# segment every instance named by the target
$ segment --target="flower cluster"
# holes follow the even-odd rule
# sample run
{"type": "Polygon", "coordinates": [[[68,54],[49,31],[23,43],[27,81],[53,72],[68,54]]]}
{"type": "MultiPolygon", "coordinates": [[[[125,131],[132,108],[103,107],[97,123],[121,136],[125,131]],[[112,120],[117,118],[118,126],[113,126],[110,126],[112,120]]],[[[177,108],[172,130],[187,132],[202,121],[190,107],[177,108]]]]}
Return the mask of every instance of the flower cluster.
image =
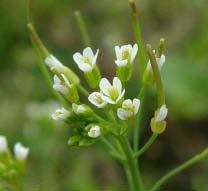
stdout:
{"type": "MultiPolygon", "coordinates": [[[[126,131],[122,130],[123,127],[127,127],[122,123],[129,123],[136,118],[136,116],[139,110],[140,103],[140,99],[136,98],[132,99],[125,99],[125,92],[124,83],[128,81],[132,74],[133,63],[136,57],[138,50],[138,44],[132,45],[115,46],[116,60],[115,59],[116,73],[116,77],[113,78],[112,83],[106,78],[102,78],[97,63],[99,51],[98,49],[95,54],[90,47],[85,48],[82,53],[77,52],[73,56],[74,61],[78,67],[84,74],[84,76],[90,88],[94,89],[96,90],[90,93],[83,92],[87,95],[89,102],[99,110],[92,109],[88,104],[81,104],[78,91],[80,89],[81,85],[74,82],[80,80],[75,80],[67,74],[68,69],[51,54],[45,58],[45,62],[54,74],[54,80],[53,89],[63,95],[65,99],[72,103],[72,106],[68,105],[67,108],[61,107],[63,108],[58,109],[52,114],[52,118],[56,121],[63,120],[71,126],[72,126],[72,135],[69,140],[69,144],[83,146],[91,144],[95,142],[97,138],[104,135],[109,132],[119,134],[126,131]]],[[[167,113],[167,107],[164,105],[155,112],[155,116],[151,121],[151,128],[154,133],[162,133],[165,129],[166,124],[165,120],[167,113]]],[[[153,74],[150,62],[149,60],[143,78],[146,82],[151,79],[153,74]]],[[[162,55],[156,59],[160,71],[165,61],[165,56],[162,55]]],[[[156,57],[156,52],[154,52],[154,53],[156,57]]]]}
{"type": "MultiPolygon", "coordinates": [[[[95,54],[90,47],[85,48],[82,52],[76,52],[73,56],[74,61],[82,72],[87,83],[93,91],[90,93],[81,85],[79,77],[69,68],[64,65],[46,49],[40,40],[38,40],[37,44],[43,56],[45,63],[53,74],[53,89],[64,97],[64,107],[59,108],[52,114],[52,118],[56,121],[62,120],[71,126],[72,132],[68,143],[71,145],[85,146],[93,143],[100,137],[108,133],[119,135],[130,132],[128,127],[135,120],[139,110],[140,104],[140,99],[136,97],[132,99],[125,98],[125,83],[131,78],[133,69],[133,63],[135,60],[139,49],[137,44],[131,45],[115,46],[115,50],[116,60],[115,58],[116,75],[111,82],[106,78],[102,78],[98,65],[98,56],[99,52],[98,48],[95,54]],[[88,103],[83,103],[80,93],[84,94],[88,99],[88,103]],[[92,106],[96,107],[94,109],[90,107],[92,106]],[[88,106],[90,102],[92,105],[88,106]]],[[[151,122],[151,127],[153,132],[160,133],[164,131],[165,127],[165,122],[164,120],[166,116],[159,120],[157,116],[161,112],[157,111],[151,122]],[[163,124],[162,131],[161,128],[161,124],[163,124]]],[[[143,84],[149,84],[153,77],[152,67],[149,60],[143,78],[143,84]]],[[[165,57],[162,53],[162,51],[159,53],[155,51],[154,54],[159,69],[160,71],[165,61],[165,57]]],[[[29,26],[32,33],[37,38],[39,38],[31,26],[29,26]]]]}
{"type": "MultiPolygon", "coordinates": [[[[140,103],[139,99],[135,98],[132,100],[128,99],[124,100],[125,90],[122,84],[130,79],[132,72],[133,63],[136,57],[138,50],[138,44],[132,45],[125,45],[120,47],[118,46],[115,47],[116,58],[115,62],[116,68],[116,77],[114,77],[112,83],[106,78],[102,78],[97,63],[97,61],[99,50],[94,54],[90,47],[85,48],[82,53],[77,52],[73,56],[73,58],[78,67],[84,74],[84,76],[90,88],[97,90],[87,95],[89,103],[101,110],[98,110],[99,114],[98,114],[86,104],[80,104],[79,94],[78,91],[80,84],[76,83],[78,80],[69,75],[69,69],[65,66],[56,58],[50,54],[44,58],[46,64],[54,74],[54,80],[53,89],[63,95],[66,100],[72,103],[71,107],[69,106],[58,109],[52,114],[52,118],[56,121],[63,120],[72,126],[73,132],[71,137],[69,140],[69,144],[76,145],[87,145],[93,143],[95,139],[109,132],[113,132],[116,133],[115,128],[112,131],[112,124],[101,114],[104,110],[104,116],[107,113],[111,113],[113,118],[117,115],[118,124],[127,121],[134,119],[138,112],[140,103]]],[[[117,130],[118,134],[121,130],[117,130]]]]}
{"type": "Polygon", "coordinates": [[[25,161],[29,153],[29,148],[24,147],[20,142],[16,143],[14,146],[14,155],[13,157],[9,149],[7,140],[5,136],[1,135],[0,136],[0,178],[9,183],[14,183],[22,176],[24,171],[24,167],[25,161]]]}

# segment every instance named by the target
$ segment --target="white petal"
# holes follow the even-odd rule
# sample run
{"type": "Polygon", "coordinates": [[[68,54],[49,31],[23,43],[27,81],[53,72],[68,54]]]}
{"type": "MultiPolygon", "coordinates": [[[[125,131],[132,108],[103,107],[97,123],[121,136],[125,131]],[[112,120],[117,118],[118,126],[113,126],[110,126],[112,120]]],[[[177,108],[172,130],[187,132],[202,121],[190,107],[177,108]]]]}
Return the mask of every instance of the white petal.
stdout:
{"type": "Polygon", "coordinates": [[[165,104],[163,105],[162,105],[160,109],[157,111],[156,110],[155,120],[157,121],[161,121],[165,120],[166,116],[167,118],[168,110],[165,104]]]}
{"type": "Polygon", "coordinates": [[[101,135],[101,131],[99,126],[96,126],[92,127],[88,133],[88,136],[92,138],[96,138],[100,136],[101,135]]]}
{"type": "Polygon", "coordinates": [[[127,99],[123,101],[122,106],[123,108],[126,104],[127,106],[132,105],[132,101],[129,99],[127,99]]]}
{"type": "Polygon", "coordinates": [[[70,112],[64,108],[60,108],[62,109],[58,109],[51,115],[53,119],[57,121],[58,120],[63,120],[67,119],[70,115],[70,112]]]}
{"type": "Polygon", "coordinates": [[[77,64],[80,70],[82,70],[84,72],[88,72],[92,71],[93,67],[92,69],[92,66],[86,63],[80,63],[78,64],[77,64]]]}
{"type": "Polygon", "coordinates": [[[116,60],[115,63],[117,66],[126,66],[128,62],[128,60],[116,60]]]}
{"type": "Polygon", "coordinates": [[[102,96],[100,92],[95,92],[91,93],[88,97],[88,99],[91,103],[99,108],[100,108],[104,107],[107,103],[102,99],[102,96]],[[97,97],[99,97],[103,100],[100,102],[97,101],[97,97]]]}
{"type": "Polygon", "coordinates": [[[134,114],[138,114],[137,113],[139,109],[140,104],[140,100],[136,98],[134,99],[133,100],[134,110],[134,114]]]}
{"type": "Polygon", "coordinates": [[[61,84],[61,81],[57,75],[54,75],[54,84],[59,85],[61,84]]]}
{"type": "Polygon", "coordinates": [[[96,53],[93,57],[92,62],[92,66],[94,67],[97,61],[98,53],[99,55],[99,51],[98,49],[96,53]]]}
{"type": "Polygon", "coordinates": [[[110,104],[115,104],[118,103],[109,97],[107,96],[102,96],[104,101],[110,104]]]}
{"type": "Polygon", "coordinates": [[[161,70],[164,63],[165,63],[165,59],[166,60],[164,55],[162,53],[161,58],[157,58],[157,62],[159,70],[161,70]]]}
{"type": "Polygon", "coordinates": [[[53,87],[54,90],[59,92],[65,95],[69,92],[68,91],[67,87],[66,87],[62,85],[58,85],[54,84],[53,87]]]}
{"type": "Polygon", "coordinates": [[[135,43],[132,49],[131,56],[131,62],[132,64],[137,54],[138,50],[138,45],[136,44],[135,43]]]}
{"type": "Polygon", "coordinates": [[[68,86],[69,88],[70,84],[67,78],[64,74],[61,74],[62,78],[63,78],[64,82],[66,85],[67,86],[68,86]]]}
{"type": "Polygon", "coordinates": [[[80,63],[83,63],[83,56],[79,53],[78,52],[74,54],[73,57],[73,58],[77,65],[80,63]]]}
{"type": "Polygon", "coordinates": [[[19,142],[15,144],[14,149],[15,158],[18,160],[25,160],[27,157],[29,153],[29,148],[24,147],[21,143],[20,144],[19,142]]]}
{"type": "Polygon", "coordinates": [[[120,100],[121,100],[125,93],[125,88],[120,95],[118,97],[116,101],[117,104],[120,100]]]}
{"type": "Polygon", "coordinates": [[[119,46],[115,46],[115,51],[117,60],[121,60],[122,58],[121,59],[121,54],[120,47],[119,46]]]}
{"type": "Polygon", "coordinates": [[[48,67],[50,68],[55,67],[55,68],[59,68],[63,67],[63,65],[57,58],[52,55],[49,55],[49,56],[45,58],[45,62],[48,67]]]}
{"type": "Polygon", "coordinates": [[[126,51],[126,50],[131,51],[132,49],[132,45],[128,44],[129,45],[123,45],[121,48],[121,52],[126,51]]]}
{"type": "Polygon", "coordinates": [[[117,109],[117,113],[118,117],[122,120],[125,120],[132,116],[134,114],[130,111],[127,111],[121,108],[119,108],[117,109]]]}
{"type": "Polygon", "coordinates": [[[102,78],[100,81],[99,85],[100,89],[102,92],[104,94],[108,96],[109,96],[109,90],[108,92],[109,88],[111,88],[112,87],[110,83],[106,78],[102,78]]]}
{"type": "Polygon", "coordinates": [[[92,63],[94,55],[92,49],[89,47],[88,47],[84,49],[83,52],[83,56],[88,58],[90,61],[92,63]]]}
{"type": "Polygon", "coordinates": [[[119,94],[121,94],[122,88],[122,84],[119,78],[118,77],[114,77],[113,80],[113,87],[117,90],[119,94]]]}
{"type": "Polygon", "coordinates": [[[0,134],[0,154],[7,151],[8,150],[8,146],[6,137],[5,136],[1,136],[0,134]]]}

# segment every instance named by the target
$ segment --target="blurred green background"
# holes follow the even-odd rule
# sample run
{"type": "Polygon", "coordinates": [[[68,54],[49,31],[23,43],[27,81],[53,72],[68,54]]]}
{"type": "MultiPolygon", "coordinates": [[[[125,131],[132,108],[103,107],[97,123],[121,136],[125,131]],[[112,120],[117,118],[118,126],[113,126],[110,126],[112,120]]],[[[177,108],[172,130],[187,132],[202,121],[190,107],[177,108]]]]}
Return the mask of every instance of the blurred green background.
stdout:
{"type": "MultiPolygon", "coordinates": [[[[31,149],[25,180],[26,190],[35,191],[95,191],[99,190],[106,191],[127,191],[127,183],[121,167],[111,159],[99,144],[89,148],[71,148],[66,145],[69,137],[69,130],[63,123],[54,123],[50,118],[50,113],[57,109],[57,104],[45,85],[37,64],[37,58],[32,48],[26,26],[26,1],[6,0],[0,0],[0,7],[0,133],[7,136],[11,145],[20,140],[31,149]]],[[[167,98],[167,104],[169,109],[168,126],[167,130],[141,159],[141,167],[145,180],[146,185],[149,185],[168,170],[201,150],[208,144],[208,50],[208,10],[207,0],[135,0],[138,6],[143,36],[146,43],[150,43],[156,48],[160,37],[165,37],[167,41],[166,54],[167,61],[163,70],[163,77],[167,98]]],[[[36,27],[42,39],[50,50],[65,64],[78,71],[72,59],[72,53],[84,49],[73,13],[77,9],[81,11],[87,24],[88,29],[93,41],[93,49],[99,48],[101,52],[99,56],[99,64],[105,76],[112,78],[114,74],[114,46],[130,43],[134,43],[130,18],[130,11],[127,0],[105,0],[101,1],[93,0],[62,0],[58,1],[52,0],[36,1],[33,6],[33,13],[36,27]]],[[[208,191],[208,161],[204,161],[170,181],[162,190],[171,191],[208,191]]],[[[151,134],[148,122],[154,110],[154,91],[150,90],[145,102],[146,107],[144,117],[144,126],[142,136],[142,144],[151,134]]],[[[136,69],[134,79],[127,87],[130,97],[136,96],[135,87],[138,86],[137,79],[138,73],[136,69]]]]}

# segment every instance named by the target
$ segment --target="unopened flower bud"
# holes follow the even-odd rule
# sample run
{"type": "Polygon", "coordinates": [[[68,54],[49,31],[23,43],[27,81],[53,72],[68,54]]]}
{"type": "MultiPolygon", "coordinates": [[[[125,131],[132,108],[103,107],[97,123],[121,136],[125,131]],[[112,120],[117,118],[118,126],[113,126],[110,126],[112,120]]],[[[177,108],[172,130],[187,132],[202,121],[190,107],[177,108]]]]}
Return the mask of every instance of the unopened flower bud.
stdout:
{"type": "Polygon", "coordinates": [[[85,105],[86,104],[78,105],[74,103],[72,105],[72,109],[75,114],[80,115],[84,115],[82,114],[87,115],[92,113],[92,111],[89,106],[85,105]]]}
{"type": "Polygon", "coordinates": [[[60,108],[62,109],[58,109],[55,111],[56,112],[51,115],[53,119],[57,121],[58,120],[67,120],[68,116],[69,118],[71,114],[70,111],[69,111],[64,108],[60,108]]]}
{"type": "Polygon", "coordinates": [[[73,103],[74,102],[76,103],[79,99],[79,97],[76,86],[74,84],[70,84],[70,83],[64,74],[62,74],[58,76],[56,75],[54,75],[54,82],[53,86],[54,90],[55,90],[63,94],[67,100],[73,103]]]}
{"type": "Polygon", "coordinates": [[[155,115],[154,118],[151,119],[151,130],[155,133],[160,134],[164,132],[166,128],[167,122],[165,121],[165,117],[166,118],[168,113],[168,109],[167,109],[166,105],[162,105],[160,108],[155,111],[155,115]]]}
{"type": "Polygon", "coordinates": [[[92,138],[96,138],[100,137],[101,133],[101,131],[100,126],[96,125],[96,126],[91,127],[89,131],[88,132],[88,136],[92,138]]]}

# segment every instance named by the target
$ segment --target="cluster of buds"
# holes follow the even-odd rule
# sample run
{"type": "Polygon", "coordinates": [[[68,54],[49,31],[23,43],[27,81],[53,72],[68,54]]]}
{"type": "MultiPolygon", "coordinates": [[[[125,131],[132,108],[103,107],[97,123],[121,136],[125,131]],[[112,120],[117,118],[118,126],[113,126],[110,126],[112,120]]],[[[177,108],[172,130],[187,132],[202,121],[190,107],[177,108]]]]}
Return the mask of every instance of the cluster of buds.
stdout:
{"type": "Polygon", "coordinates": [[[9,149],[7,140],[5,136],[0,135],[0,178],[1,178],[7,182],[10,183],[14,183],[18,181],[22,176],[24,172],[24,170],[25,162],[29,153],[29,148],[24,147],[20,142],[19,142],[14,145],[14,155],[12,155],[10,149],[9,149]]]}
{"type": "MultiPolygon", "coordinates": [[[[72,132],[68,143],[71,145],[85,146],[93,143],[101,137],[108,133],[113,133],[121,135],[123,133],[129,133],[128,129],[124,130],[136,119],[140,105],[140,99],[136,98],[132,99],[125,98],[125,83],[131,79],[133,68],[133,63],[135,60],[139,49],[137,44],[131,45],[115,46],[115,58],[116,76],[113,78],[112,83],[106,78],[102,78],[97,62],[98,58],[99,50],[97,49],[95,54],[90,47],[85,48],[82,53],[78,52],[74,53],[73,59],[78,68],[83,72],[86,82],[93,91],[89,93],[81,86],[79,77],[70,69],[64,65],[47,50],[39,38],[32,25],[30,23],[28,26],[31,32],[33,40],[41,52],[46,65],[47,65],[54,76],[53,89],[62,95],[68,103],[53,113],[52,117],[55,121],[62,120],[71,126],[72,132]],[[88,97],[88,103],[83,103],[79,94],[82,93],[88,97]],[[92,106],[88,106],[90,102],[92,106]]],[[[165,112],[163,106],[155,112],[155,115],[151,122],[152,131],[155,133],[160,133],[164,131],[166,123],[164,120],[167,114],[167,109],[165,112]]],[[[160,70],[165,61],[165,56],[162,54],[164,45],[164,41],[162,39],[158,50],[153,53],[156,61],[156,68],[160,70]]],[[[149,85],[153,78],[153,70],[150,58],[143,76],[143,83],[149,85]]]]}

